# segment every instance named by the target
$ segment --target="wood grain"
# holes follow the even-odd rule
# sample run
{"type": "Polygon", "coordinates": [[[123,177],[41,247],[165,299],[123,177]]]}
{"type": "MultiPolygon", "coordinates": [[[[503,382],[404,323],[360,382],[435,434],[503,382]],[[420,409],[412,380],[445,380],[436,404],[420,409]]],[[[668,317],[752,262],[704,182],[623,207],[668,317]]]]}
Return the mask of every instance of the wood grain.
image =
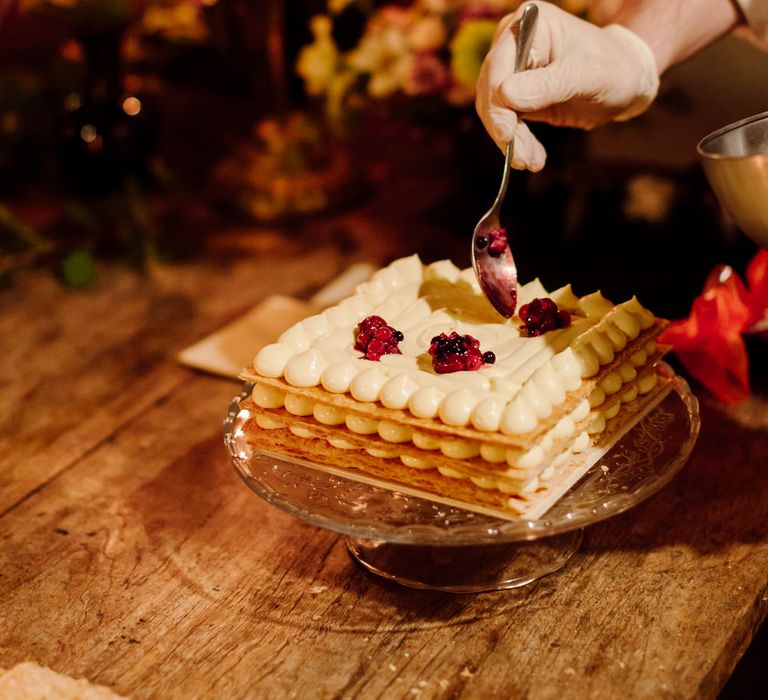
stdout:
{"type": "Polygon", "coordinates": [[[589,529],[585,545],[564,570],[522,590],[469,596],[412,591],[376,579],[352,564],[338,535],[306,525],[268,506],[246,489],[230,465],[221,440],[221,421],[236,385],[178,368],[171,358],[180,349],[273,292],[302,293],[332,278],[351,257],[326,240],[277,266],[277,250],[162,269],[145,278],[115,269],[87,293],[64,292],[44,273],[29,274],[1,294],[0,441],[0,667],[31,659],[67,674],[84,677],[138,700],[145,698],[714,698],[768,611],[768,481],[764,477],[768,452],[768,408],[763,394],[734,410],[704,401],[702,436],[689,465],[659,496],[623,515],[589,529]]]}

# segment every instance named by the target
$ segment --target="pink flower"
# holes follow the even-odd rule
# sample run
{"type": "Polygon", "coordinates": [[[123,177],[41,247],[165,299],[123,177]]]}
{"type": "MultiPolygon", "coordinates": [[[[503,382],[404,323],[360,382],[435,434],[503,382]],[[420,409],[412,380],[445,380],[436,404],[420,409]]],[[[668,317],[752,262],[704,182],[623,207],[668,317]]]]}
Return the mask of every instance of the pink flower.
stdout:
{"type": "Polygon", "coordinates": [[[450,84],[450,75],[447,68],[443,63],[434,53],[424,52],[414,55],[410,73],[406,76],[403,88],[406,95],[429,95],[441,93],[450,84]]]}

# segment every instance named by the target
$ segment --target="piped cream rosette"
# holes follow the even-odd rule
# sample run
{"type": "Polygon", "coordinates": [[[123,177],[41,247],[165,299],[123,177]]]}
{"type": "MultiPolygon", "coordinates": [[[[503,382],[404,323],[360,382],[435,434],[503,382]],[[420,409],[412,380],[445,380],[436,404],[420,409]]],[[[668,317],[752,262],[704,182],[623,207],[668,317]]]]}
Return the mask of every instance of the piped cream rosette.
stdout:
{"type": "Polygon", "coordinates": [[[424,266],[414,255],[380,270],[341,304],[301,321],[260,351],[242,378],[256,383],[249,404],[253,412],[251,436],[256,444],[326,463],[353,467],[459,499],[487,497],[506,503],[540,488],[561,456],[585,451],[616,424],[628,419],[658,386],[654,364],[661,354],[654,339],[665,325],[634,298],[615,306],[598,292],[578,298],[568,285],[549,294],[537,279],[519,288],[519,305],[547,296],[572,315],[569,326],[537,337],[524,337],[517,317],[507,320],[499,316],[481,293],[472,270],[460,270],[447,260],[424,266]],[[476,371],[436,374],[427,351],[433,336],[454,331],[477,338],[483,351],[493,351],[497,361],[476,371]],[[356,325],[368,315],[378,315],[404,334],[400,355],[385,355],[377,362],[362,359],[354,347],[356,325]]]}

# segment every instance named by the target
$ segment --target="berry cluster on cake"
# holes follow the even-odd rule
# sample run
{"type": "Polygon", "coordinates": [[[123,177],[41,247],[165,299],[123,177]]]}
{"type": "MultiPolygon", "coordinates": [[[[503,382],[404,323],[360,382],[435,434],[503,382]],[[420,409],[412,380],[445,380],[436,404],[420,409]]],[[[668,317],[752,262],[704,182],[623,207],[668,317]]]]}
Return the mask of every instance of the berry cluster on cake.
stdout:
{"type": "Polygon", "coordinates": [[[361,471],[391,484],[443,499],[514,516],[538,517],[591,466],[578,456],[631,424],[665,387],[654,366],[664,351],[654,340],[666,324],[633,298],[615,305],[598,292],[578,297],[568,285],[549,293],[537,279],[518,288],[519,310],[511,319],[503,319],[483,296],[471,268],[461,270],[448,260],[426,265],[413,255],[383,268],[346,300],[289,328],[276,342],[261,349],[242,377],[255,385],[243,408],[249,409],[248,436],[258,449],[320,465],[361,471]]]}

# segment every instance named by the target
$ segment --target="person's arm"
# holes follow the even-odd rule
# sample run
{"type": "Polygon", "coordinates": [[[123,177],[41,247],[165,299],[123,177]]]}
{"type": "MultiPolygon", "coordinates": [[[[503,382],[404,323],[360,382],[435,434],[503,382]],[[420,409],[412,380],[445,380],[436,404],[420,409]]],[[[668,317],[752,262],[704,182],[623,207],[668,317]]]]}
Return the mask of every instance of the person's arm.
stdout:
{"type": "Polygon", "coordinates": [[[765,45],[768,45],[768,2],[765,0],[736,0],[739,7],[749,26],[754,37],[765,45]]]}
{"type": "MultiPolygon", "coordinates": [[[[506,143],[514,139],[513,167],[538,170],[543,167],[546,155],[542,146],[526,126],[525,121],[543,121],[555,125],[590,129],[610,121],[622,121],[641,114],[655,99],[661,73],[674,63],[683,60],[745,21],[734,0],[627,0],[608,26],[599,27],[565,12],[549,2],[537,2],[539,13],[528,71],[513,73],[516,43],[514,31],[523,8],[501,20],[491,48],[483,64],[477,88],[476,107],[486,129],[503,151],[506,143]]],[[[768,0],[738,0],[744,5],[760,3],[763,10],[768,0]]]]}
{"type": "MultiPolygon", "coordinates": [[[[685,60],[744,22],[740,9],[733,0],[626,0],[611,22],[622,25],[644,40],[654,54],[659,75],[675,64],[685,60]]],[[[768,6],[768,0],[761,0],[763,5],[768,6]]]]}

